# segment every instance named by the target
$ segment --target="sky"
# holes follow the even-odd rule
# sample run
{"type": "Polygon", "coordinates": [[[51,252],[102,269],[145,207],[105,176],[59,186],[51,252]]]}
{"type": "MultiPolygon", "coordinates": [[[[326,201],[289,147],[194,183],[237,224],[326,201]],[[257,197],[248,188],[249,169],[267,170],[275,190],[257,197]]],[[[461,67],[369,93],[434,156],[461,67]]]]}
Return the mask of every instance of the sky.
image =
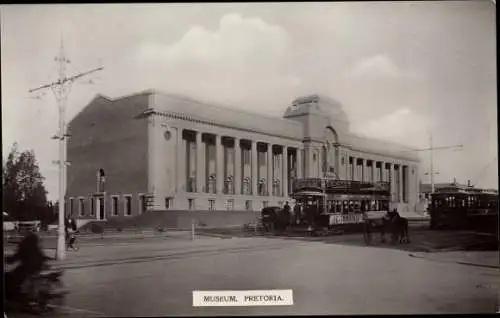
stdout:
{"type": "MultiPolygon", "coordinates": [[[[417,2],[330,2],[308,3],[142,4],[8,5],[1,6],[2,148],[4,159],[13,143],[17,142],[20,149],[33,149],[45,177],[50,200],[57,197],[57,143],[49,138],[57,132],[57,106],[51,91],[36,95],[27,93],[29,89],[54,81],[58,75],[54,58],[58,53],[63,38],[65,51],[71,62],[67,71],[69,75],[103,65],[104,70],[74,84],[68,101],[66,117],[69,122],[97,93],[112,97],[127,95],[151,88],[272,116],[280,116],[296,97],[308,94],[324,94],[341,102],[349,118],[353,132],[375,138],[401,143],[422,150],[430,147],[430,133],[435,147],[463,145],[462,149],[451,148],[432,152],[436,182],[468,181],[480,187],[498,188],[497,133],[496,48],[495,5],[490,1],[421,1],[417,2]]],[[[422,182],[429,182],[430,151],[419,151],[422,182]]]]}

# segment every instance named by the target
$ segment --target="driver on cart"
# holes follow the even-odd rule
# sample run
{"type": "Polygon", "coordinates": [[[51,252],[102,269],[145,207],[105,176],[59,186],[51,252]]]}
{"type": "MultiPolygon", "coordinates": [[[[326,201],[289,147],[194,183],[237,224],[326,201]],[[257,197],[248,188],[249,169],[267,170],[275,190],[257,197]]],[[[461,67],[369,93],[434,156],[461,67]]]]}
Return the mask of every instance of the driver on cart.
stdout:
{"type": "Polygon", "coordinates": [[[396,208],[392,209],[394,210],[388,212],[388,217],[390,221],[395,221],[401,218],[396,208]]]}

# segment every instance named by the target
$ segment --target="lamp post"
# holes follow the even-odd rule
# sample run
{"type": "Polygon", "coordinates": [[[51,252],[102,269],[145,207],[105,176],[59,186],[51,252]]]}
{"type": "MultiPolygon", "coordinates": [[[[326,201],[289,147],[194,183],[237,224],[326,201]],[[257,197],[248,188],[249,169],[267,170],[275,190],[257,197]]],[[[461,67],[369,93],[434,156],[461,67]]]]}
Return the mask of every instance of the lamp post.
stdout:
{"type": "Polygon", "coordinates": [[[58,134],[52,138],[58,140],[59,144],[59,160],[55,162],[59,165],[59,203],[58,236],[56,254],[56,258],[60,260],[64,259],[66,247],[65,244],[65,217],[64,213],[66,185],[66,167],[68,164],[66,160],[66,143],[68,135],[65,114],[66,106],[68,97],[71,91],[72,85],[76,80],[95,72],[103,70],[103,67],[97,68],[71,76],[66,76],[66,66],[71,61],[65,57],[64,46],[61,38],[60,54],[55,59],[59,67],[59,77],[54,83],[46,84],[34,89],[29,90],[30,93],[46,89],[51,89],[57,102],[58,110],[58,134]]]}

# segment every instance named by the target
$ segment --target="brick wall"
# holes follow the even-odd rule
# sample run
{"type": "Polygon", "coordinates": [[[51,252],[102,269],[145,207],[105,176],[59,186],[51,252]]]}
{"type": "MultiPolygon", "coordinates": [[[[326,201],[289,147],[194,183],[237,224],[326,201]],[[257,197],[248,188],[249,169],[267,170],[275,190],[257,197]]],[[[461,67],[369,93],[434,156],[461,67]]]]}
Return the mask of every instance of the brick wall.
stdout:
{"type": "MultiPolygon", "coordinates": [[[[148,128],[147,119],[143,118],[139,119],[134,118],[148,107],[149,94],[141,94],[116,100],[111,100],[98,96],[93,100],[70,122],[69,129],[71,137],[68,143],[68,160],[72,165],[68,166],[67,177],[67,197],[85,197],[85,213],[82,218],[91,218],[90,212],[91,204],[89,198],[91,194],[96,191],[97,183],[96,174],[98,168],[103,168],[106,174],[105,191],[107,195],[105,200],[106,212],[106,217],[111,217],[111,195],[119,195],[119,208],[118,215],[123,217],[124,211],[124,200],[123,195],[132,195],[132,212],[135,216],[138,211],[138,194],[147,192],[147,178],[148,128]]],[[[76,214],[79,210],[78,200],[74,199],[73,210],[76,214]]]]}

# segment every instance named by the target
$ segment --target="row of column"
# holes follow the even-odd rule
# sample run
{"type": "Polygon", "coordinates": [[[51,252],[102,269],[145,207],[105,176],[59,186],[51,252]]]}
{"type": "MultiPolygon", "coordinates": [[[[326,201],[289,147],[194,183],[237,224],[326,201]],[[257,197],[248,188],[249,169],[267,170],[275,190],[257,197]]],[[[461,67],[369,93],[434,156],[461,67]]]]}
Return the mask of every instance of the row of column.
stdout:
{"type": "Polygon", "coordinates": [[[403,185],[408,183],[408,166],[401,165],[373,160],[369,160],[362,158],[358,158],[351,156],[349,160],[347,176],[350,180],[370,182],[378,182],[380,181],[391,182],[391,192],[393,201],[397,200],[400,202],[406,201],[407,197],[404,193],[408,191],[408,184],[406,187],[403,185]],[[361,164],[357,163],[361,160],[361,164]],[[376,168],[379,164],[380,168],[376,168]]]}
{"type": "MultiPolygon", "coordinates": [[[[288,196],[289,181],[290,177],[289,173],[288,160],[290,158],[292,162],[296,178],[302,176],[302,158],[299,144],[297,147],[290,147],[282,145],[274,145],[269,142],[263,142],[235,137],[212,134],[205,134],[215,137],[215,193],[221,194],[225,192],[224,182],[230,174],[232,187],[236,195],[243,194],[243,184],[248,181],[243,179],[245,172],[246,165],[242,162],[242,149],[249,149],[241,146],[242,140],[250,144],[250,176],[251,190],[249,194],[254,195],[258,195],[259,174],[258,159],[258,148],[259,144],[263,144],[267,145],[266,168],[267,176],[266,180],[267,194],[272,197],[275,179],[273,165],[274,161],[273,150],[273,146],[278,146],[282,149],[281,156],[281,177],[279,180],[281,191],[277,195],[288,196]],[[230,138],[234,143],[234,156],[233,166],[231,170],[226,159],[224,160],[225,153],[224,150],[223,138],[230,138]]],[[[197,131],[188,130],[183,131],[188,132],[195,134],[195,164],[195,180],[196,186],[185,190],[191,192],[212,192],[206,187],[209,182],[205,171],[210,165],[210,160],[203,139],[205,133],[197,131]]],[[[189,146],[192,141],[189,137],[184,138],[182,129],[178,132],[178,144],[181,145],[177,154],[178,158],[178,187],[181,188],[189,181],[190,168],[191,162],[189,146]],[[188,172],[184,175],[182,171],[188,172]],[[186,164],[190,166],[182,166],[186,164]]]]}

